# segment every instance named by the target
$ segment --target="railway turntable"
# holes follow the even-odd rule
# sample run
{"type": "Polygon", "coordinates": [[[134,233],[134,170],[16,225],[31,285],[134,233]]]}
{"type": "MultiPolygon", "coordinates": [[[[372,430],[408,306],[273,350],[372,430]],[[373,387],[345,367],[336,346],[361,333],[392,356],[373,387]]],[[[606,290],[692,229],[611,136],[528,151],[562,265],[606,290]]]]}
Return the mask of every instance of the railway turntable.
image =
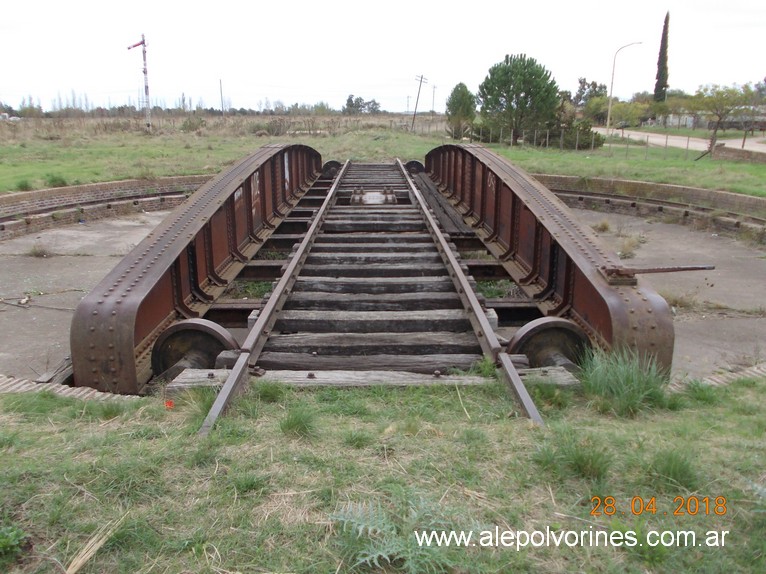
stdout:
{"type": "Polygon", "coordinates": [[[71,341],[74,384],[114,393],[135,394],[150,392],[158,379],[170,379],[184,368],[226,366],[230,371],[203,429],[209,429],[254,371],[275,369],[311,372],[376,370],[437,375],[454,368],[465,369],[484,355],[495,363],[526,417],[541,421],[513,363],[572,366],[587,347],[625,347],[669,370],[673,349],[673,326],[668,304],[639,276],[641,269],[627,268],[549,190],[492,152],[475,145],[446,145],[433,150],[420,162],[376,164],[326,162],[308,145],[267,145],[199,189],[114,268],[79,305],[72,322],[71,341]],[[475,293],[474,273],[485,267],[514,282],[524,300],[509,309],[519,328],[508,342],[496,336],[486,301],[475,293]],[[231,283],[255,278],[275,280],[269,295],[235,304],[224,300],[231,283]],[[463,245],[484,249],[488,259],[474,267],[459,255],[463,245]],[[277,253],[277,261],[271,263],[264,253],[277,253]]]}

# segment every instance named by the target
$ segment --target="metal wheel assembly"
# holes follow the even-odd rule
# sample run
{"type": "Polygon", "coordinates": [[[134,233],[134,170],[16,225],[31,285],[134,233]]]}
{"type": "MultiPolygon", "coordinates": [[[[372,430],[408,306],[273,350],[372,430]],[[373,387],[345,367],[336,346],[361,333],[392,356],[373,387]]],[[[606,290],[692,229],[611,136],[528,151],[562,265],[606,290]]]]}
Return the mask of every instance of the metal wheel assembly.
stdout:
{"type": "Polygon", "coordinates": [[[523,354],[527,356],[531,367],[562,366],[571,371],[576,370],[576,366],[583,354],[590,346],[590,342],[585,332],[575,322],[557,317],[544,317],[527,323],[515,333],[508,345],[508,352],[512,354],[523,354]]]}
{"type": "Polygon", "coordinates": [[[240,346],[227,330],[218,324],[204,319],[190,319],[177,322],[166,329],[158,338],[153,348],[151,358],[152,370],[155,376],[167,380],[171,380],[186,368],[213,368],[217,357],[222,351],[235,349],[240,346]]]}

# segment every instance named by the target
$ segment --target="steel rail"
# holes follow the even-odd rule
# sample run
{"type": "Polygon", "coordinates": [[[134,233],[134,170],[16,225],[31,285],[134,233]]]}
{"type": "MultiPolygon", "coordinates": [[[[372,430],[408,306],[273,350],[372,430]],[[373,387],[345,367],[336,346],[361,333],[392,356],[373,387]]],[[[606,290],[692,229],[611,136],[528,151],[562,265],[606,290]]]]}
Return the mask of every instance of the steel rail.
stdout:
{"type": "Polygon", "coordinates": [[[429,233],[436,244],[441,257],[460,297],[483,352],[488,357],[497,365],[501,377],[509,387],[524,415],[536,423],[542,425],[543,420],[515,368],[508,353],[503,348],[496,336],[476,295],[458,260],[430,210],[427,203],[400,160],[396,159],[397,163],[405,177],[410,188],[410,192],[425,221],[429,233]]]}
{"type": "Polygon", "coordinates": [[[277,317],[294,285],[329,210],[336,200],[337,190],[351,161],[346,161],[327,194],[304,237],[254,324],[240,348],[240,354],[198,432],[203,437],[211,431],[219,417],[224,414],[234,397],[240,392],[249,372],[249,368],[256,362],[270,334],[277,317]]]}
{"type": "Polygon", "coordinates": [[[697,216],[712,219],[724,217],[740,223],[744,223],[756,226],[766,226],[766,218],[754,214],[750,214],[712,207],[688,202],[657,198],[592,191],[574,191],[551,188],[552,192],[562,200],[570,200],[573,204],[575,200],[584,201],[585,199],[597,201],[601,204],[610,205],[622,205],[627,204],[631,207],[636,209],[643,206],[656,208],[657,212],[664,213],[665,207],[672,212],[682,212],[683,217],[697,216]]]}

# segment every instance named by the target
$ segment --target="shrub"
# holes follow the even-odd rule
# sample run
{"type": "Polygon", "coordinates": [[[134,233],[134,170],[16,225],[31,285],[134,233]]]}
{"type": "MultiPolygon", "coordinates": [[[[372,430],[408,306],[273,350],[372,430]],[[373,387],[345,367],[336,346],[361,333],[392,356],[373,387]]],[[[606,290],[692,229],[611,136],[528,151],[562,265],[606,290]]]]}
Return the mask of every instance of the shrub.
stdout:
{"type": "Polygon", "coordinates": [[[201,117],[192,115],[186,118],[179,129],[184,132],[195,132],[205,127],[207,122],[201,117]]]}
{"type": "Polygon", "coordinates": [[[64,187],[68,185],[66,179],[61,176],[54,174],[48,174],[46,177],[46,185],[49,187],[64,187]]]}

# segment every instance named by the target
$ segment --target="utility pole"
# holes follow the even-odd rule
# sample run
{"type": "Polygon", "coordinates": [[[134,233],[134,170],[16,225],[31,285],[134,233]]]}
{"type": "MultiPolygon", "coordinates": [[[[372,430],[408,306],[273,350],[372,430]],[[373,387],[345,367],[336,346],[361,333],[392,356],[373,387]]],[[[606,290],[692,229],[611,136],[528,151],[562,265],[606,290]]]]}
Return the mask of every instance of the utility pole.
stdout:
{"type": "Polygon", "coordinates": [[[151,132],[151,117],[148,80],[146,50],[146,44],[144,35],[142,34],[141,41],[128,47],[128,50],[142,45],[143,59],[143,70],[145,89],[145,125],[147,132],[151,132]]]}
{"type": "Polygon", "coordinates": [[[415,78],[415,79],[419,81],[419,86],[417,95],[415,105],[411,128],[411,131],[414,131],[414,127],[417,110],[421,88],[423,83],[427,83],[427,79],[421,74],[421,75],[415,78]]]}
{"type": "Polygon", "coordinates": [[[409,109],[410,97],[412,97],[408,95],[407,98],[407,105],[406,112],[407,114],[409,113],[409,109]]]}
{"type": "Polygon", "coordinates": [[[434,85],[433,88],[432,102],[432,106],[431,111],[434,112],[435,112],[435,93],[437,86],[434,85]]]}
{"type": "Polygon", "coordinates": [[[222,115],[222,117],[225,117],[225,112],[223,94],[222,85],[222,81],[223,80],[219,79],[219,84],[221,101],[222,115]]]}

